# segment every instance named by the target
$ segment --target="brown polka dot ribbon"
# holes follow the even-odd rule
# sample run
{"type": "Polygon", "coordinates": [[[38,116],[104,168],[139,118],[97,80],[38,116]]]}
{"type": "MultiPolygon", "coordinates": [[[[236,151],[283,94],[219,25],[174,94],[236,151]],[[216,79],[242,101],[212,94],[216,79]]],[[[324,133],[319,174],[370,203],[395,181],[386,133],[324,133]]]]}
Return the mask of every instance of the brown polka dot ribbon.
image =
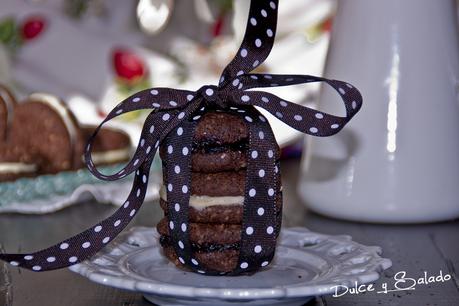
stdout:
{"type": "Polygon", "coordinates": [[[247,152],[247,168],[239,260],[236,268],[228,274],[233,275],[255,271],[269,264],[273,257],[279,229],[275,202],[280,191],[280,183],[278,179],[277,151],[272,131],[264,116],[260,114],[254,106],[263,108],[285,123],[304,133],[316,136],[330,136],[341,130],[360,109],[362,98],[358,90],[346,82],[305,75],[282,75],[249,73],[266,59],[272,48],[276,30],[278,0],[257,0],[251,2],[246,32],[242,43],[235,57],[223,72],[218,86],[202,86],[197,92],[166,88],[156,88],[141,91],[129,97],[112,110],[90,139],[85,155],[88,168],[95,176],[103,180],[114,181],[135,172],[132,190],[124,204],[110,217],[77,235],[41,251],[25,254],[0,254],[0,259],[7,261],[11,264],[35,271],[46,271],[70,266],[91,257],[116,237],[127,225],[141,207],[147,188],[150,165],[161,143],[167,150],[165,161],[165,185],[167,190],[169,225],[171,240],[179,261],[194,272],[213,275],[221,274],[208,269],[193,257],[188,231],[188,212],[190,193],[190,163],[194,130],[202,115],[211,108],[236,114],[245,120],[249,131],[249,148],[247,152]],[[129,163],[114,175],[101,174],[95,167],[91,157],[91,143],[103,124],[119,115],[141,109],[152,109],[145,122],[135,154],[129,163]],[[325,82],[336,90],[344,102],[346,117],[339,117],[292,103],[266,92],[249,90],[255,88],[287,86],[313,82],[325,82]]]}

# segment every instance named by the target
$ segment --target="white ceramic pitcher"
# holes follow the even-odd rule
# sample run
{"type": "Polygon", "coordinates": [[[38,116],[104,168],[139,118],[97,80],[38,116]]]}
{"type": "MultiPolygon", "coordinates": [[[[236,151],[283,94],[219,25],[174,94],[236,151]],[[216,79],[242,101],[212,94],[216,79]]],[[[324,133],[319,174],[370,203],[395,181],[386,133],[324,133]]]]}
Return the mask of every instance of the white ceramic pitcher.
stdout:
{"type": "MultiPolygon", "coordinates": [[[[328,216],[360,221],[396,223],[406,223],[440,221],[459,217],[459,105],[458,101],[459,51],[455,0],[340,0],[334,25],[325,73],[325,77],[349,81],[360,89],[364,98],[362,110],[341,133],[333,137],[320,139],[307,138],[301,178],[298,189],[305,202],[312,210],[328,216]]],[[[342,116],[344,112],[337,96],[330,90],[324,88],[319,108],[342,116]]]]}

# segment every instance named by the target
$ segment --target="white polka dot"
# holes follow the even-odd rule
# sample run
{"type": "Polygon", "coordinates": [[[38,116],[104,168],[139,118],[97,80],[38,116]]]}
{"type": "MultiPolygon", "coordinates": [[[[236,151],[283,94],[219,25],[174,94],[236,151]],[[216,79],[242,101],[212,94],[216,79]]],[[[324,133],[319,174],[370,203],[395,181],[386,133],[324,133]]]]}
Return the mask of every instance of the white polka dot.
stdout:
{"type": "Polygon", "coordinates": [[[315,116],[317,119],[323,119],[323,117],[324,117],[322,113],[316,113],[315,116]]]}
{"type": "Polygon", "coordinates": [[[178,105],[177,102],[171,100],[170,102],[169,100],[169,103],[170,105],[175,107],[176,106],[178,105]]]}
{"type": "Polygon", "coordinates": [[[196,121],[197,120],[202,116],[198,115],[196,116],[194,116],[193,119],[194,120],[196,121]]]}
{"type": "Polygon", "coordinates": [[[353,86],[347,83],[346,82],[346,86],[351,89],[353,88],[353,86]]]}
{"type": "Polygon", "coordinates": [[[273,158],[274,154],[273,150],[268,150],[268,154],[267,152],[269,158],[273,158]]]}
{"type": "Polygon", "coordinates": [[[106,236],[108,237],[106,237],[101,241],[105,244],[108,243],[110,241],[110,237],[106,236]]]}
{"type": "Polygon", "coordinates": [[[137,188],[136,196],[139,197],[141,193],[140,187],[138,190],[137,188]]]}
{"type": "Polygon", "coordinates": [[[180,112],[178,116],[178,119],[182,119],[185,115],[185,113],[184,112],[180,112]]]}
{"type": "Polygon", "coordinates": [[[196,259],[192,258],[191,261],[194,265],[198,265],[198,263],[196,259]]]}
{"type": "Polygon", "coordinates": [[[157,148],[159,147],[159,141],[160,140],[156,141],[154,147],[157,148]]]}
{"type": "Polygon", "coordinates": [[[256,159],[258,156],[258,152],[254,150],[254,151],[251,152],[251,155],[252,159],[256,159]]]}
{"type": "Polygon", "coordinates": [[[259,118],[262,122],[266,122],[266,118],[260,115],[259,118]]]}
{"type": "Polygon", "coordinates": [[[86,248],[85,249],[90,247],[91,243],[90,245],[90,242],[86,242],[82,244],[82,248],[86,248]]]}
{"type": "Polygon", "coordinates": [[[260,253],[262,251],[262,247],[260,245],[256,245],[258,246],[255,246],[254,251],[256,253],[260,253]]]}
{"type": "Polygon", "coordinates": [[[245,113],[245,110],[239,109],[236,111],[239,113],[245,113]]]}
{"type": "Polygon", "coordinates": [[[139,163],[139,159],[136,159],[133,164],[135,166],[139,163]]]}
{"type": "Polygon", "coordinates": [[[48,257],[47,260],[46,258],[47,262],[53,263],[51,262],[55,262],[56,258],[54,256],[50,256],[52,257],[48,257]]]}
{"type": "Polygon", "coordinates": [[[201,274],[205,274],[205,271],[199,270],[196,271],[201,274]]]}
{"type": "Polygon", "coordinates": [[[264,75],[264,78],[267,79],[272,79],[272,76],[270,75],[264,75]]]}
{"type": "Polygon", "coordinates": [[[172,154],[173,153],[173,149],[172,145],[169,145],[167,150],[169,154],[172,154]]]}
{"type": "Polygon", "coordinates": [[[276,112],[275,115],[279,118],[283,118],[283,117],[282,113],[278,112],[276,112]]]}
{"type": "Polygon", "coordinates": [[[185,262],[183,258],[181,257],[179,257],[179,261],[183,264],[185,264],[185,262]]]}
{"type": "Polygon", "coordinates": [[[147,182],[147,178],[146,175],[143,175],[142,178],[143,183],[145,184],[147,182]]]}
{"type": "Polygon", "coordinates": [[[302,121],[303,117],[300,115],[295,115],[294,118],[296,121],[302,121]]]}
{"type": "Polygon", "coordinates": [[[158,90],[152,90],[149,92],[153,95],[158,95],[159,91],[158,93],[158,90]]]}
{"type": "Polygon", "coordinates": [[[177,174],[179,174],[181,170],[179,165],[176,165],[174,168],[174,172],[177,174]]]}
{"type": "Polygon", "coordinates": [[[15,261],[11,261],[10,264],[13,266],[19,266],[19,263],[15,261]]]}
{"type": "Polygon", "coordinates": [[[246,262],[242,262],[240,265],[240,266],[242,269],[246,269],[248,267],[248,263],[246,262]]]}
{"type": "Polygon", "coordinates": [[[264,135],[263,131],[259,131],[258,135],[259,137],[259,139],[263,140],[264,139],[264,135]]]}
{"type": "Polygon", "coordinates": [[[352,101],[352,104],[351,105],[353,109],[356,109],[357,105],[357,102],[356,101],[352,101]]]}
{"type": "Polygon", "coordinates": [[[272,0],[270,3],[270,7],[273,9],[276,9],[276,5],[272,0]]]}
{"type": "Polygon", "coordinates": [[[262,9],[261,12],[261,14],[263,17],[267,17],[267,13],[266,10],[262,9]]]}
{"type": "Polygon", "coordinates": [[[284,101],[281,101],[279,102],[282,107],[287,107],[288,105],[288,103],[284,101]]]}
{"type": "Polygon", "coordinates": [[[67,243],[63,243],[60,245],[60,249],[64,250],[68,248],[69,246],[69,244],[67,243]]]}
{"type": "Polygon", "coordinates": [[[68,260],[70,263],[73,263],[77,261],[79,259],[75,256],[70,257],[68,260]]]}
{"type": "Polygon", "coordinates": [[[135,209],[132,209],[129,215],[131,216],[129,217],[133,217],[135,215],[136,211],[135,209]]]}
{"type": "Polygon", "coordinates": [[[156,108],[159,108],[160,106],[160,104],[156,103],[152,103],[152,106],[156,108]]]}
{"type": "Polygon", "coordinates": [[[186,147],[185,146],[182,150],[182,153],[184,156],[188,155],[189,151],[190,150],[186,147]]]}
{"type": "Polygon", "coordinates": [[[239,76],[244,74],[244,71],[240,70],[241,71],[238,71],[236,75],[239,76]]]}
{"type": "Polygon", "coordinates": [[[168,191],[171,192],[172,192],[173,188],[173,186],[170,182],[167,187],[168,191]]]}
{"type": "Polygon", "coordinates": [[[115,227],[119,226],[121,222],[121,220],[117,220],[116,222],[115,220],[114,227],[115,227]]]}
{"type": "Polygon", "coordinates": [[[331,127],[332,129],[336,129],[340,126],[337,124],[332,124],[331,127]]]}
{"type": "Polygon", "coordinates": [[[269,188],[268,190],[268,194],[269,196],[273,196],[274,194],[274,189],[273,188],[269,188]]]}
{"type": "Polygon", "coordinates": [[[170,119],[170,114],[167,113],[163,115],[162,118],[163,121],[166,121],[170,119]]]}
{"type": "Polygon", "coordinates": [[[239,90],[243,88],[243,83],[240,83],[238,87],[239,90]]]}
{"type": "Polygon", "coordinates": [[[183,185],[182,188],[182,193],[186,194],[188,191],[188,186],[187,185],[183,185]]]}
{"type": "Polygon", "coordinates": [[[183,134],[183,128],[181,127],[180,126],[177,130],[177,135],[180,136],[183,134]]]}
{"type": "Polygon", "coordinates": [[[274,228],[272,226],[268,226],[266,230],[267,234],[272,234],[274,232],[274,228]]]}
{"type": "Polygon", "coordinates": [[[32,260],[34,257],[31,255],[27,255],[23,257],[25,258],[23,259],[28,260],[32,260]]]}
{"type": "Polygon", "coordinates": [[[33,266],[32,269],[35,271],[40,271],[42,269],[41,266],[35,265],[37,266],[33,266]]]}
{"type": "Polygon", "coordinates": [[[148,146],[146,150],[146,154],[149,154],[151,150],[151,146],[148,146]]]}
{"type": "Polygon", "coordinates": [[[207,94],[205,95],[212,96],[214,93],[213,89],[209,88],[207,89],[206,89],[205,93],[207,94]]]}
{"type": "Polygon", "coordinates": [[[258,78],[257,76],[253,75],[250,76],[250,77],[255,80],[259,79],[258,78]]]}
{"type": "Polygon", "coordinates": [[[135,98],[131,101],[135,102],[139,102],[140,100],[140,98],[138,97],[135,98]]]}
{"type": "Polygon", "coordinates": [[[184,245],[182,241],[179,241],[178,244],[181,249],[184,249],[184,245]]]}
{"type": "Polygon", "coordinates": [[[261,47],[262,43],[260,39],[256,39],[255,42],[255,46],[257,47],[261,47]]]}
{"type": "Polygon", "coordinates": [[[249,190],[249,195],[250,197],[254,197],[256,194],[256,190],[253,188],[249,190]]]}
{"type": "Polygon", "coordinates": [[[251,19],[250,17],[250,23],[254,26],[256,26],[257,22],[256,19],[252,17],[251,19]]]}
{"type": "Polygon", "coordinates": [[[245,116],[245,120],[249,122],[253,122],[253,119],[251,117],[247,116],[245,116]]]}
{"type": "Polygon", "coordinates": [[[269,28],[266,32],[268,37],[272,37],[274,34],[272,30],[270,29],[269,28]]]}
{"type": "Polygon", "coordinates": [[[235,79],[234,81],[233,79],[232,85],[234,86],[238,86],[240,82],[239,79],[235,79]]]}
{"type": "Polygon", "coordinates": [[[341,94],[344,95],[346,93],[344,89],[342,88],[340,88],[338,89],[341,94]]]}
{"type": "Polygon", "coordinates": [[[261,178],[265,176],[265,170],[262,169],[258,171],[260,172],[258,174],[260,178],[261,176],[261,178]]]}
{"type": "Polygon", "coordinates": [[[241,98],[242,101],[244,102],[248,102],[250,99],[250,97],[246,95],[243,95],[241,98]]]}
{"type": "Polygon", "coordinates": [[[120,114],[124,111],[122,109],[118,109],[120,110],[116,111],[116,114],[120,114]]]}
{"type": "Polygon", "coordinates": [[[140,144],[141,147],[143,147],[145,143],[145,139],[141,139],[140,144]]]}
{"type": "Polygon", "coordinates": [[[253,62],[252,66],[255,67],[259,65],[261,63],[257,60],[253,62]]]}
{"type": "Polygon", "coordinates": [[[169,227],[172,231],[174,228],[174,223],[175,222],[171,221],[169,223],[169,227]]]}
{"type": "Polygon", "coordinates": [[[262,97],[261,100],[266,103],[270,102],[268,101],[270,100],[266,97],[262,97]]]}
{"type": "Polygon", "coordinates": [[[260,207],[259,209],[258,207],[257,214],[260,216],[264,215],[264,208],[260,207]]]}
{"type": "Polygon", "coordinates": [[[246,230],[246,234],[248,235],[252,235],[254,231],[253,227],[247,227],[246,230]]]}
{"type": "Polygon", "coordinates": [[[261,265],[263,267],[267,266],[269,263],[268,261],[264,261],[261,265]]]}
{"type": "Polygon", "coordinates": [[[176,203],[174,206],[176,212],[179,212],[180,210],[180,204],[176,203]]]}
{"type": "Polygon", "coordinates": [[[187,228],[187,225],[184,223],[182,223],[181,228],[183,232],[186,232],[187,228]]]}
{"type": "Polygon", "coordinates": [[[220,83],[223,83],[225,79],[225,77],[223,76],[221,76],[220,81],[220,83]]]}
{"type": "Polygon", "coordinates": [[[312,133],[317,133],[318,131],[319,130],[315,127],[312,127],[308,130],[312,133]]]}
{"type": "Polygon", "coordinates": [[[242,49],[240,53],[241,56],[245,58],[246,57],[248,53],[246,49],[242,49]]]}

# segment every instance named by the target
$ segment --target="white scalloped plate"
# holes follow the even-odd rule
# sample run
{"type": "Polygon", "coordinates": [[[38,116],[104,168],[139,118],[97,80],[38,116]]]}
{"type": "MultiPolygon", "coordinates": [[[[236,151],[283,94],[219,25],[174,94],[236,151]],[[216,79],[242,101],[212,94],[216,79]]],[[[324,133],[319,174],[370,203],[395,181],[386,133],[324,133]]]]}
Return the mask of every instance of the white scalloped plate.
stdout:
{"type": "Polygon", "coordinates": [[[361,283],[373,282],[379,278],[381,272],[391,266],[391,260],[380,257],[381,251],[380,247],[362,245],[352,241],[350,236],[331,236],[312,232],[304,228],[282,229],[274,261],[270,266],[251,276],[221,277],[200,275],[178,269],[163,256],[158,240],[159,235],[154,228],[136,227],[122,234],[110,245],[89,260],[71,267],[71,270],[84,276],[95,282],[113,287],[140,292],[150,301],[159,305],[233,305],[241,303],[249,305],[302,305],[312,297],[333,292],[336,285],[352,285],[356,282],[361,283]]]}

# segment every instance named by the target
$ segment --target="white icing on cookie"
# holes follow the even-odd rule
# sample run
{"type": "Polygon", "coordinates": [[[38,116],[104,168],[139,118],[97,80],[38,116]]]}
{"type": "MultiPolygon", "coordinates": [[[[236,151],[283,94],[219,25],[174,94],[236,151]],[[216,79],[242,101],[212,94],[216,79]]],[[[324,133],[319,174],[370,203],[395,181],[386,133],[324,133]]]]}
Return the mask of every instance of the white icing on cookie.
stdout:
{"type": "Polygon", "coordinates": [[[49,94],[43,93],[35,93],[31,95],[30,94],[29,99],[35,102],[40,102],[46,104],[52,108],[58,113],[65,125],[69,134],[71,146],[73,147],[75,143],[77,134],[77,126],[73,121],[70,116],[70,112],[61,102],[57,97],[49,94]]]}
{"type": "MultiPolygon", "coordinates": [[[[92,156],[92,160],[96,165],[101,164],[107,164],[119,162],[123,161],[129,158],[130,154],[130,148],[126,148],[124,149],[113,150],[101,152],[93,152],[91,156],[92,156]]],[[[84,162],[84,155],[83,157],[82,156],[84,162]]]]}
{"type": "MultiPolygon", "coordinates": [[[[190,198],[189,205],[194,208],[198,210],[204,209],[208,207],[220,205],[220,206],[224,206],[243,205],[244,201],[244,196],[220,196],[216,197],[201,195],[191,195],[190,198]]],[[[160,198],[167,202],[167,194],[163,185],[160,189],[160,198]]]]}
{"type": "Polygon", "coordinates": [[[14,102],[9,94],[6,90],[4,87],[3,89],[0,85],[0,98],[5,102],[7,111],[7,126],[9,126],[11,125],[13,116],[12,116],[14,108],[14,102]]]}
{"type": "Polygon", "coordinates": [[[22,173],[28,173],[36,171],[37,167],[36,165],[32,164],[27,164],[16,162],[3,162],[1,163],[0,164],[0,173],[11,173],[15,174],[22,173]]]}

